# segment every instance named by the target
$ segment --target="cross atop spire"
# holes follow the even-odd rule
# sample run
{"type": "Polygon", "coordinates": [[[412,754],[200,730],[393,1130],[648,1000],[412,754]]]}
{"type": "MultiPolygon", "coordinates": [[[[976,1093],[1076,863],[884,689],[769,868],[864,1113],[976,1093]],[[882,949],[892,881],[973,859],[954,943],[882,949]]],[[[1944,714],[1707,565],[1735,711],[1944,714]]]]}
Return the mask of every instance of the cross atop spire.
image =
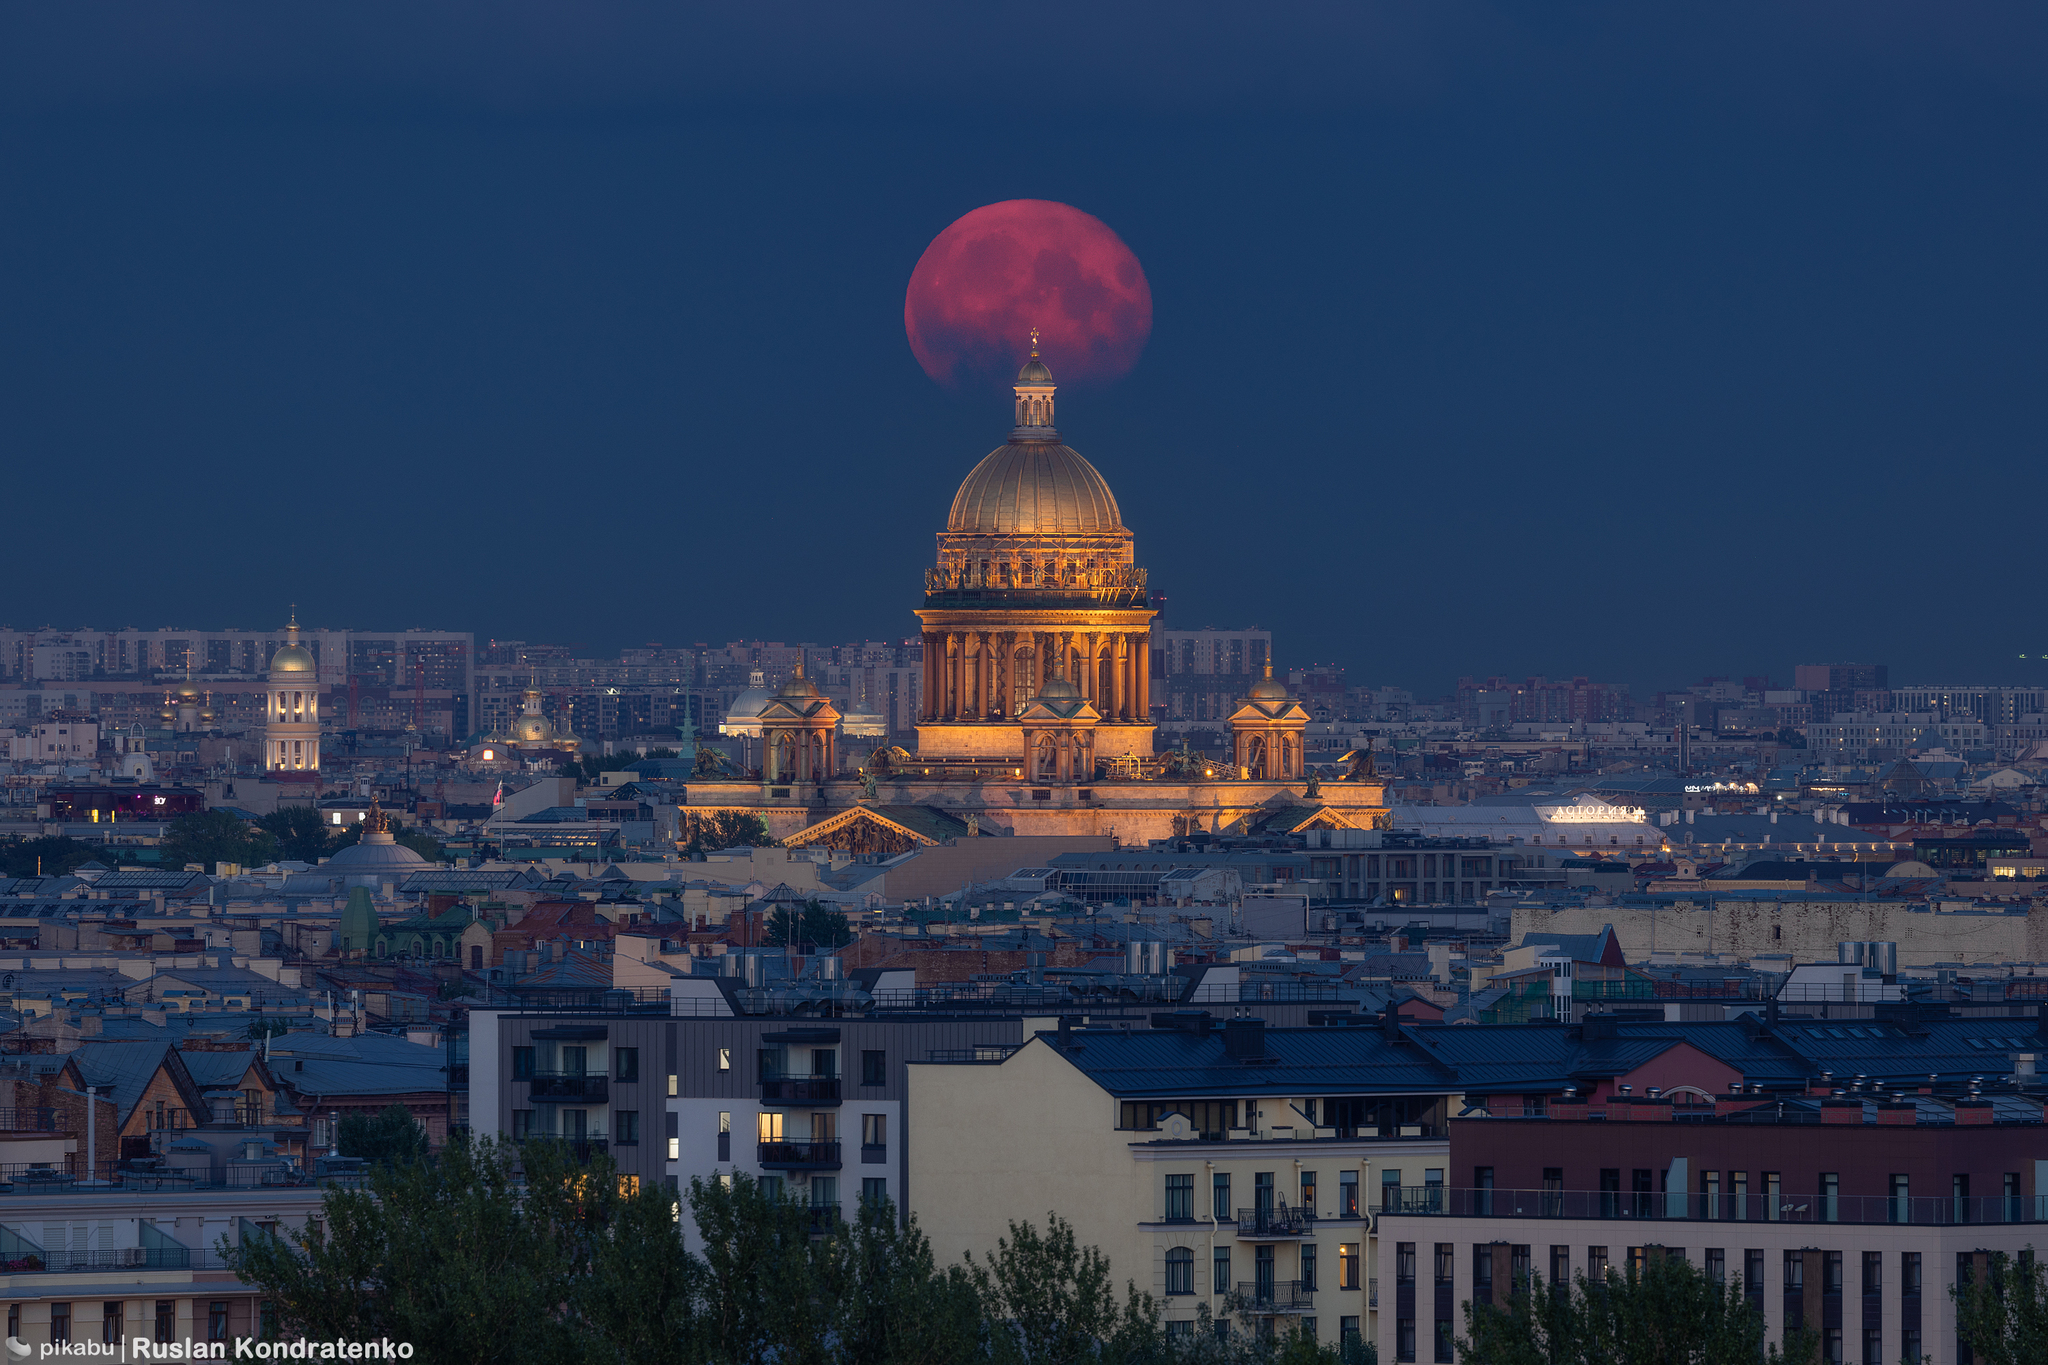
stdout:
{"type": "Polygon", "coordinates": [[[1038,328],[1034,326],[1030,332],[1030,337],[1032,345],[1031,356],[1034,358],[1038,357],[1038,344],[1040,336],[1040,332],[1038,328]]]}

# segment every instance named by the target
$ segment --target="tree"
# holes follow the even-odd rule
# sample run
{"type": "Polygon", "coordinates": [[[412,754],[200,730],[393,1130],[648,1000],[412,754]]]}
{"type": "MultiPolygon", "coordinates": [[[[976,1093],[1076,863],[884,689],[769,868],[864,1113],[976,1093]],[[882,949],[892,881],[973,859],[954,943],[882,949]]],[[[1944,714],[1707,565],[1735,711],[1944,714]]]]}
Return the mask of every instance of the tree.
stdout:
{"type": "Polygon", "coordinates": [[[1009,1238],[999,1238],[996,1251],[980,1261],[968,1253],[967,1269],[988,1318],[990,1358],[1000,1365],[1072,1365],[1100,1360],[1140,1360],[1160,1354],[1159,1305],[1130,1283],[1120,1304],[1115,1294],[1106,1259],[1097,1248],[1078,1246],[1071,1225],[1051,1212],[1043,1236],[1029,1223],[1009,1222],[1009,1238]]]}
{"type": "Polygon", "coordinates": [[[854,937],[845,913],[828,909],[815,900],[810,900],[797,912],[781,906],[771,912],[766,928],[766,943],[775,946],[789,946],[792,942],[813,944],[819,951],[830,951],[851,942],[854,937]]]}
{"type": "Polygon", "coordinates": [[[340,1121],[337,1142],[341,1155],[365,1159],[381,1165],[400,1165],[416,1162],[428,1155],[428,1136],[403,1106],[392,1104],[373,1118],[351,1114],[340,1121]]]}
{"type": "Polygon", "coordinates": [[[1783,747],[1803,749],[1807,747],[1807,739],[1802,732],[1794,728],[1786,727],[1779,730],[1776,735],[1776,741],[1783,747]]]}
{"type": "Polygon", "coordinates": [[[188,864],[202,864],[209,872],[218,861],[252,866],[272,862],[277,856],[277,841],[266,831],[253,828],[238,817],[226,811],[207,811],[179,817],[171,823],[159,848],[160,864],[173,868],[188,864]]]}
{"type": "Polygon", "coordinates": [[[2003,1252],[1991,1252],[1983,1277],[1951,1286],[1950,1292],[1957,1309],[1957,1334],[1970,1345],[1974,1358],[1983,1365],[2031,1365],[2048,1359],[2048,1283],[2044,1283],[2043,1266],[2032,1257],[2031,1249],[2018,1260],[2003,1252]]]}
{"type": "Polygon", "coordinates": [[[747,1365],[772,1358],[780,1365],[817,1365],[826,1359],[824,1333],[829,1310],[821,1300],[822,1277],[812,1244],[808,1209],[791,1200],[784,1200],[748,1176],[737,1173],[730,1183],[693,1178],[687,1200],[704,1246],[704,1285],[707,1298],[704,1359],[717,1365],[747,1365]]]}
{"type": "Polygon", "coordinates": [[[1497,1365],[1757,1365],[1803,1365],[1818,1359],[1819,1339],[1804,1327],[1787,1333],[1782,1346],[1764,1350],[1765,1320],[1744,1295],[1739,1277],[1725,1285],[1717,1284],[1683,1258],[1652,1253],[1641,1268],[1596,1283],[1581,1275],[1573,1284],[1546,1286],[1538,1279],[1516,1287],[1506,1307],[1467,1302],[1464,1309],[1468,1336],[1457,1343],[1458,1356],[1497,1365]]]}
{"type": "Polygon", "coordinates": [[[114,849],[62,836],[45,836],[0,845],[0,876],[17,877],[67,875],[86,863],[96,860],[111,866],[119,860],[114,849]]]}
{"type": "Polygon", "coordinates": [[[688,817],[690,835],[686,850],[693,856],[701,856],[705,851],[746,846],[779,846],[760,817],[748,812],[718,810],[688,817]]]}
{"type": "Polygon", "coordinates": [[[843,1365],[945,1365],[982,1358],[984,1333],[981,1302],[972,1279],[961,1266],[938,1269],[928,1242],[914,1222],[900,1223],[892,1202],[862,1200],[857,1217],[822,1244],[821,1282],[832,1311],[831,1331],[843,1365]]]}
{"type": "Polygon", "coordinates": [[[517,1365],[584,1358],[588,1343],[563,1305],[580,1305],[579,1260],[586,1256],[588,1218],[613,1210],[617,1181],[608,1171],[580,1173],[544,1145],[519,1152],[510,1143],[453,1143],[435,1163],[409,1162],[375,1168],[367,1190],[329,1190],[320,1217],[289,1237],[251,1237],[238,1246],[222,1240],[222,1253],[233,1270],[275,1304],[284,1334],[309,1339],[410,1340],[420,1360],[478,1365],[517,1365]]]}
{"type": "Polygon", "coordinates": [[[277,842],[279,857],[315,865],[329,853],[332,840],[328,829],[322,824],[317,809],[302,805],[287,805],[259,818],[255,823],[257,828],[271,835],[277,842]]]}

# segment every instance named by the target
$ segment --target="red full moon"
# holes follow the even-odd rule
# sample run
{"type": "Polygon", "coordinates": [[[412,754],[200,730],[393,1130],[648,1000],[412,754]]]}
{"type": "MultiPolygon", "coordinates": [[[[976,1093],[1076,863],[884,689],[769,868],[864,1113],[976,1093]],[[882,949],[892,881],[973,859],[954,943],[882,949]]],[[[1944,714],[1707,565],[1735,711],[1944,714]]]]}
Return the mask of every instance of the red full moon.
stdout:
{"type": "Polygon", "coordinates": [[[913,271],[905,297],[905,326],[911,348],[928,376],[949,388],[965,382],[1008,382],[1030,350],[1030,331],[1040,331],[1040,352],[1059,381],[1108,382],[1129,373],[1144,349],[1152,324],[1151,290],[1137,258],[1115,232],[1094,216],[1053,200],[1010,200],[978,208],[955,221],[929,244],[913,271]]]}

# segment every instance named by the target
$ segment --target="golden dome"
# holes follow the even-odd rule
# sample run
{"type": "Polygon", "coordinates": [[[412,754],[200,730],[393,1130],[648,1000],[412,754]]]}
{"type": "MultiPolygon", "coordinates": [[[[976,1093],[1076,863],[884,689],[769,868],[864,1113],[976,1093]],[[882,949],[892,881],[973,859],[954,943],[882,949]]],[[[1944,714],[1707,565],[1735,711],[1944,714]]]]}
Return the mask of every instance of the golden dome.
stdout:
{"type": "Polygon", "coordinates": [[[272,657],[269,667],[270,673],[309,673],[315,670],[315,662],[309,651],[295,643],[280,648],[272,657]]]}
{"type": "Polygon", "coordinates": [[[1116,500],[1102,475],[1074,449],[1054,441],[1014,440],[992,452],[971,471],[958,490],[948,518],[947,531],[989,535],[1041,535],[1121,533],[1122,525],[1116,500]]]}
{"type": "Polygon", "coordinates": [[[287,642],[274,653],[270,660],[269,671],[273,676],[278,674],[313,673],[317,667],[312,654],[299,644],[299,630],[294,609],[287,628],[287,642]]]}
{"type": "Polygon", "coordinates": [[[1248,694],[1251,699],[1262,700],[1287,700],[1290,696],[1285,686],[1274,679],[1272,675],[1272,667],[1269,662],[1265,667],[1263,680],[1254,684],[1248,694]]]}
{"type": "Polygon", "coordinates": [[[174,688],[174,695],[178,700],[188,702],[196,702],[201,694],[195,683],[189,678],[174,688]]]}

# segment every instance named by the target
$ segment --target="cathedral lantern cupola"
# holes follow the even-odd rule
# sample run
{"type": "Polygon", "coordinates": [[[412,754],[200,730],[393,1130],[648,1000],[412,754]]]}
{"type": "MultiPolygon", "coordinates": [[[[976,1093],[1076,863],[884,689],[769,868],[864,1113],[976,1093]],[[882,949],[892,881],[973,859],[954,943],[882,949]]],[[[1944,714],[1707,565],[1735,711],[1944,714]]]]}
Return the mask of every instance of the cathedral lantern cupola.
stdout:
{"type": "Polygon", "coordinates": [[[1040,359],[1038,351],[1039,332],[1034,328],[1031,333],[1032,347],[1030,358],[1020,370],[1015,385],[1015,425],[1026,438],[1057,441],[1059,437],[1055,423],[1054,397],[1056,389],[1049,367],[1040,359]]]}

